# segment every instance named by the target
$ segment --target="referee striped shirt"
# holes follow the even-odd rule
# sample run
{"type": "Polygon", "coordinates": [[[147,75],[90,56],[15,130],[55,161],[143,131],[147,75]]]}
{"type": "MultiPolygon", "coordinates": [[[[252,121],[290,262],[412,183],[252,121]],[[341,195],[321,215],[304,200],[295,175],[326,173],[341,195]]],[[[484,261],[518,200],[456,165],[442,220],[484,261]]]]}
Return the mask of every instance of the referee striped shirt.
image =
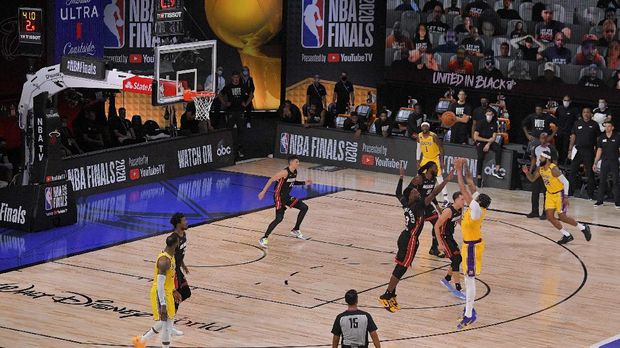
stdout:
{"type": "Polygon", "coordinates": [[[369,313],[359,310],[348,311],[350,310],[340,313],[336,318],[331,332],[333,335],[341,337],[341,344],[342,348],[366,348],[369,344],[368,333],[377,330],[377,327],[373,319],[369,313]]]}

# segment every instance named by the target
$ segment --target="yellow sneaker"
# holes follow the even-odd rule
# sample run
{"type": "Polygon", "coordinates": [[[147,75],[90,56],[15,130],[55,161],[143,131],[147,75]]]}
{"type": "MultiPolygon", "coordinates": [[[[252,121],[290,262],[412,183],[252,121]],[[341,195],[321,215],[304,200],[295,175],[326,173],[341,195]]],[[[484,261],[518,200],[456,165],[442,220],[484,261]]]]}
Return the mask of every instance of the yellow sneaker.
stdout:
{"type": "Polygon", "coordinates": [[[146,346],[146,342],[143,342],[141,338],[141,336],[136,336],[132,338],[132,342],[134,347],[137,348],[145,348],[146,346]]]}

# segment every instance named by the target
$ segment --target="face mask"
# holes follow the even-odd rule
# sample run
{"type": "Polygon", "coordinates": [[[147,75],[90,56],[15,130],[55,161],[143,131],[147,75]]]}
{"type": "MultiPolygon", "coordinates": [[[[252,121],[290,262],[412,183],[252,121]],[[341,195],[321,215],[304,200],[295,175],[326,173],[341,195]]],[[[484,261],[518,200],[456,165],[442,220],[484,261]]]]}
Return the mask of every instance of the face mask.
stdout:
{"type": "Polygon", "coordinates": [[[218,77],[219,75],[220,77],[223,73],[223,71],[219,70],[217,72],[218,77]]]}
{"type": "Polygon", "coordinates": [[[605,103],[599,103],[598,106],[600,109],[605,109],[606,105],[605,103]]]}
{"type": "Polygon", "coordinates": [[[493,118],[493,116],[488,116],[487,114],[486,118],[487,122],[491,122],[493,118]]]}
{"type": "Polygon", "coordinates": [[[563,101],[563,105],[566,109],[567,108],[570,106],[570,101],[563,101]]]}
{"type": "Polygon", "coordinates": [[[347,76],[343,76],[341,77],[342,81],[347,81],[347,76]]]}
{"type": "Polygon", "coordinates": [[[243,76],[247,77],[248,75],[249,77],[249,71],[245,70],[242,72],[243,76]]]}

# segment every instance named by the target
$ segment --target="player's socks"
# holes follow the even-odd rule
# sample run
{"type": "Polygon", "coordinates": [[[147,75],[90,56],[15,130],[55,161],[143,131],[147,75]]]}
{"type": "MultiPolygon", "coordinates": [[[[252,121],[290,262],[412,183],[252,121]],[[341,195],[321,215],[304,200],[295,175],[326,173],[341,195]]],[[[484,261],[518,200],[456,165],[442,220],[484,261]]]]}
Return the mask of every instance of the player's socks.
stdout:
{"type": "Polygon", "coordinates": [[[592,236],[591,233],[589,225],[583,225],[579,223],[578,222],[578,226],[580,230],[581,230],[585,237],[586,241],[590,241],[592,236]]]}
{"type": "Polygon", "coordinates": [[[560,231],[563,235],[567,237],[571,235],[566,229],[562,228],[560,231]]]}
{"type": "Polygon", "coordinates": [[[141,337],[141,341],[146,341],[146,340],[154,335],[158,334],[161,330],[163,326],[163,324],[161,321],[157,321],[154,326],[150,329],[141,337]]]}
{"type": "Polygon", "coordinates": [[[465,317],[471,317],[472,315],[476,293],[476,288],[475,277],[471,276],[466,276],[465,278],[466,292],[466,300],[465,317]]]}

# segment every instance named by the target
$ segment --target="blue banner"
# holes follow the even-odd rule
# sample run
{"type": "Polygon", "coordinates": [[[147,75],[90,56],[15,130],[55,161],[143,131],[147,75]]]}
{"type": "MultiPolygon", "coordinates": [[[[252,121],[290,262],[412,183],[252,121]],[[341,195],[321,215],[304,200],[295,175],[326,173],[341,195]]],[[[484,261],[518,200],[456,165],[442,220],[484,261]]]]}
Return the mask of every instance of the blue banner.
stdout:
{"type": "Polygon", "coordinates": [[[81,55],[102,58],[104,53],[104,14],[106,10],[103,5],[103,0],[56,0],[55,13],[55,24],[56,28],[55,47],[55,63],[59,63],[62,55],[81,55]]]}

